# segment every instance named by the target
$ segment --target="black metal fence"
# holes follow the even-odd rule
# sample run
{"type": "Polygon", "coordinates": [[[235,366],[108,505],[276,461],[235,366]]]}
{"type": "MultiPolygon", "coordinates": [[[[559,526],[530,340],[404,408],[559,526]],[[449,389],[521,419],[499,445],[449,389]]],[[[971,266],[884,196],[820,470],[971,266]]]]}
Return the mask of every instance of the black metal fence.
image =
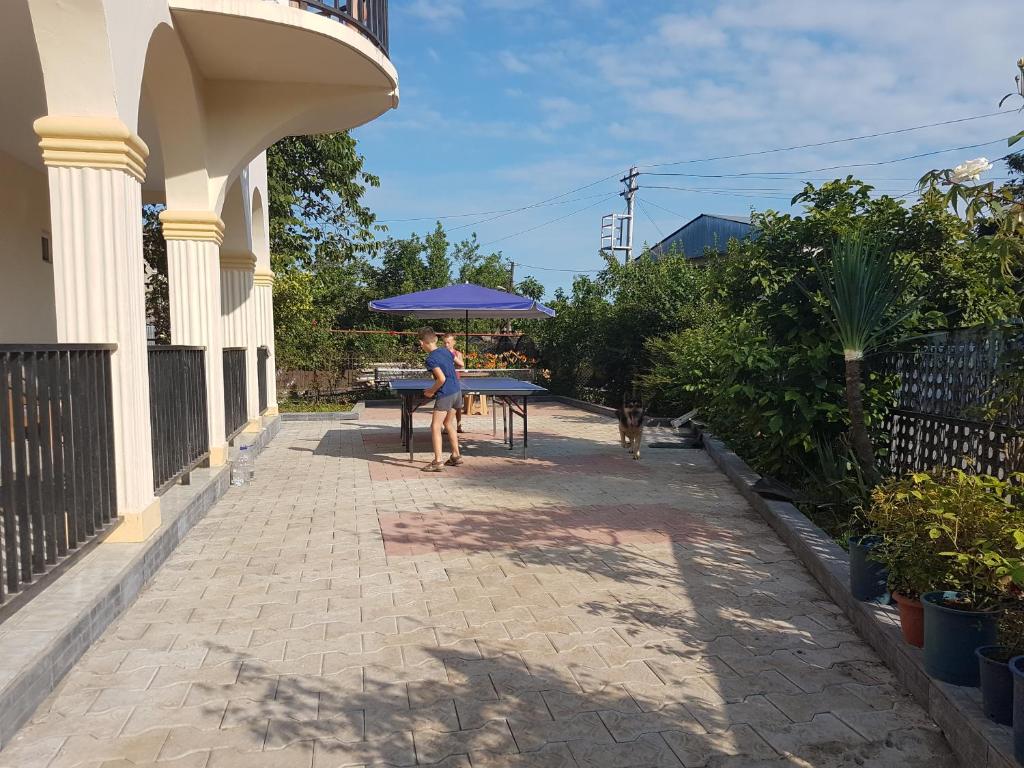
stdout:
{"type": "Polygon", "coordinates": [[[269,348],[262,346],[257,348],[257,366],[259,409],[261,414],[268,409],[268,376],[269,348]]]}
{"type": "Polygon", "coordinates": [[[930,335],[912,349],[889,352],[873,366],[877,373],[895,378],[896,397],[886,425],[889,435],[889,463],[894,472],[920,471],[946,466],[1003,477],[1010,472],[1024,470],[1024,399],[1024,334],[1019,330],[968,329],[930,335]]]}
{"type": "Polygon", "coordinates": [[[0,345],[0,577],[0,602],[27,588],[103,532],[117,515],[111,382],[111,354],[115,345],[0,345]]]}
{"type": "Polygon", "coordinates": [[[388,0],[291,0],[291,5],[356,26],[387,55],[389,50],[388,0]]]}
{"type": "Polygon", "coordinates": [[[247,422],[247,409],[246,348],[224,348],[223,354],[224,394],[226,437],[229,441],[238,434],[245,426],[247,422]]]}
{"type": "Polygon", "coordinates": [[[207,458],[209,453],[205,352],[202,347],[171,346],[151,346],[148,352],[154,481],[155,492],[159,495],[172,486],[177,479],[185,475],[207,458]]]}

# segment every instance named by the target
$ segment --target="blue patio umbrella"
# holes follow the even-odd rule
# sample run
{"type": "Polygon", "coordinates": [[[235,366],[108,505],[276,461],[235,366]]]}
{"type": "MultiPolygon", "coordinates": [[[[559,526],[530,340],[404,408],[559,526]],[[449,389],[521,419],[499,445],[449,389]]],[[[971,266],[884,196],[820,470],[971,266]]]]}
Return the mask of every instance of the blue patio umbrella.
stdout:
{"type": "Polygon", "coordinates": [[[466,349],[468,353],[469,318],[546,319],[556,316],[554,310],[530,298],[473,284],[465,283],[406,294],[369,302],[370,311],[410,316],[426,319],[464,318],[466,331],[466,349]]]}

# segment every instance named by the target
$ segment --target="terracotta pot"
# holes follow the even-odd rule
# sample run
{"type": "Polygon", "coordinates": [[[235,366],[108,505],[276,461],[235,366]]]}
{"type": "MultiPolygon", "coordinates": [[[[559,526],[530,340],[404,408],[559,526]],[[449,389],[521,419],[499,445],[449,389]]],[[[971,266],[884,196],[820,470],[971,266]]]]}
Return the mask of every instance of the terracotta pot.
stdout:
{"type": "Polygon", "coordinates": [[[924,646],[924,630],[923,607],[921,601],[911,599],[895,591],[893,597],[898,605],[901,627],[904,638],[907,643],[920,648],[924,646]]]}

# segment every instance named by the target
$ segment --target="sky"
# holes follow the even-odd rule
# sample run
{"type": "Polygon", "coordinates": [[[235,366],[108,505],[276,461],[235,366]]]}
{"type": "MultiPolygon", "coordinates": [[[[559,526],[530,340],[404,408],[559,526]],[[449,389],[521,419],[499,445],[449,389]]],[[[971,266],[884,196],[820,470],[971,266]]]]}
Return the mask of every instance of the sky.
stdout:
{"type": "MultiPolygon", "coordinates": [[[[1015,89],[1016,60],[1024,54],[1017,0],[721,0],[390,0],[390,55],[400,74],[399,108],[354,131],[368,170],[380,176],[381,188],[369,191],[365,200],[394,237],[429,231],[440,217],[455,240],[476,232],[482,245],[517,262],[516,279],[533,274],[549,291],[571,285],[574,274],[600,269],[600,216],[625,211],[619,179],[633,164],[641,167],[634,241],[654,244],[699,213],[746,215],[753,209],[792,210],[788,202],[805,184],[852,173],[894,196],[909,193],[922,173],[980,156],[996,159],[1007,153],[1005,138],[1024,128],[1024,115],[1017,112],[866,140],[724,160],[703,160],[882,132],[997,112],[999,98],[1015,89]],[[894,163],[887,161],[938,150],[942,153],[894,163]],[[885,164],[818,171],[838,165],[881,162],[885,164]]],[[[1004,177],[1006,167],[998,162],[989,176],[1004,177]]]]}

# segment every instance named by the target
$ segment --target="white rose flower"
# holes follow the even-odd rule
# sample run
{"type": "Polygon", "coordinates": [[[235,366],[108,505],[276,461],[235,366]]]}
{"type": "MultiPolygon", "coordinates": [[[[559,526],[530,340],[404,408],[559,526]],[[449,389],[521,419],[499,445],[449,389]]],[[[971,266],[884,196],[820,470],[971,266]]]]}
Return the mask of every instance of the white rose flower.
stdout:
{"type": "Polygon", "coordinates": [[[993,164],[983,157],[979,157],[960,164],[953,169],[950,179],[952,183],[962,183],[968,181],[975,181],[979,179],[981,174],[991,169],[993,164]]]}

